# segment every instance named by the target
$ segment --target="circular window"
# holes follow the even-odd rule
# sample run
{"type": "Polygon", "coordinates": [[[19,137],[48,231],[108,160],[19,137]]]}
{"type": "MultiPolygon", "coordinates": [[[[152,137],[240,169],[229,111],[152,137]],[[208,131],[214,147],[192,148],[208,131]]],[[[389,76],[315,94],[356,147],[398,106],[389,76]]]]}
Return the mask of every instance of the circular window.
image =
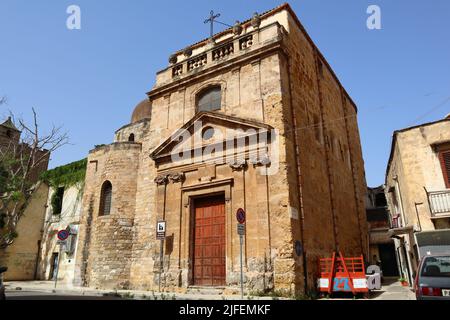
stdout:
{"type": "Polygon", "coordinates": [[[213,137],[215,132],[214,128],[210,127],[205,127],[202,132],[202,136],[204,140],[209,140],[213,137]]]}

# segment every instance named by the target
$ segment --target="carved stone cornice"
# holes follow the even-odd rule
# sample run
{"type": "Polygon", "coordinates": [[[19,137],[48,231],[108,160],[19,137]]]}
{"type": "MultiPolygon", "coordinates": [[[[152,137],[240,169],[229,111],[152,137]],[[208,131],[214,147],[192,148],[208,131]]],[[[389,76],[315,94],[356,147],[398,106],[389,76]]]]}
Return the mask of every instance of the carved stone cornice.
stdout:
{"type": "Polygon", "coordinates": [[[251,158],[249,162],[255,166],[268,166],[271,164],[271,160],[269,156],[266,153],[265,155],[259,158],[257,158],[259,157],[251,158]]]}
{"type": "Polygon", "coordinates": [[[178,173],[173,173],[168,175],[168,179],[173,183],[179,183],[183,182],[185,178],[185,174],[182,172],[178,173]]]}
{"type": "Polygon", "coordinates": [[[233,171],[239,171],[244,169],[247,167],[247,163],[245,159],[236,159],[234,160],[233,160],[228,163],[230,167],[231,167],[233,171]]]}
{"type": "Polygon", "coordinates": [[[162,174],[164,175],[160,175],[155,178],[154,182],[158,185],[163,185],[168,183],[168,175],[166,174],[162,174]]]}

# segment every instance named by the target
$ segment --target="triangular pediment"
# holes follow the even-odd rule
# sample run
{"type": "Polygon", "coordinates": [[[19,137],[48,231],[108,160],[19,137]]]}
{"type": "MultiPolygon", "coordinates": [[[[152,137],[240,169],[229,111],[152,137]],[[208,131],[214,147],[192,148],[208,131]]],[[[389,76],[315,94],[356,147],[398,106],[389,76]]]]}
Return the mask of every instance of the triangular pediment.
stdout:
{"type": "Polygon", "coordinates": [[[245,119],[213,112],[200,112],[176,131],[153,151],[150,156],[157,162],[161,161],[182,150],[185,152],[205,149],[215,145],[222,145],[225,147],[227,142],[232,143],[231,141],[238,140],[260,135],[266,133],[270,136],[270,132],[273,128],[269,125],[252,120],[245,119]]]}

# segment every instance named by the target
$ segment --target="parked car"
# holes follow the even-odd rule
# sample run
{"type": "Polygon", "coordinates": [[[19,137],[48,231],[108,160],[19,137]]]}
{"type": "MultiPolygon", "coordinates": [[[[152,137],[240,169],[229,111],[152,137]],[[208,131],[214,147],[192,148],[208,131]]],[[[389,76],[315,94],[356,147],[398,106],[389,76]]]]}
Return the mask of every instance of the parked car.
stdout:
{"type": "Polygon", "coordinates": [[[4,300],[6,299],[5,294],[5,288],[3,284],[3,278],[2,274],[7,271],[7,268],[5,267],[0,267],[0,300],[4,300]]]}
{"type": "Polygon", "coordinates": [[[419,265],[417,274],[415,276],[415,281],[414,288],[417,300],[450,300],[450,252],[449,254],[433,255],[423,257],[419,265]]]}

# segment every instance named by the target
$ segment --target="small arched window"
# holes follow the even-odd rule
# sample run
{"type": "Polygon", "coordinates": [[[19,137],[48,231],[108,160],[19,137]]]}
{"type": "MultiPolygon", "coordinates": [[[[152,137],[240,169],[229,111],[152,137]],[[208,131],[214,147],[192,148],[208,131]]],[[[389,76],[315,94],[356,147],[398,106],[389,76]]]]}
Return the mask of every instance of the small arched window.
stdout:
{"type": "Polygon", "coordinates": [[[132,132],[129,136],[128,141],[131,142],[135,142],[135,136],[132,132]]]}
{"type": "Polygon", "coordinates": [[[99,215],[102,216],[108,215],[111,213],[112,193],[112,185],[110,181],[105,181],[102,186],[101,190],[100,205],[99,215]]]}
{"type": "Polygon", "coordinates": [[[213,111],[220,110],[221,108],[221,87],[219,86],[214,86],[206,89],[200,92],[197,97],[197,110],[198,112],[205,111],[213,111]]]}

